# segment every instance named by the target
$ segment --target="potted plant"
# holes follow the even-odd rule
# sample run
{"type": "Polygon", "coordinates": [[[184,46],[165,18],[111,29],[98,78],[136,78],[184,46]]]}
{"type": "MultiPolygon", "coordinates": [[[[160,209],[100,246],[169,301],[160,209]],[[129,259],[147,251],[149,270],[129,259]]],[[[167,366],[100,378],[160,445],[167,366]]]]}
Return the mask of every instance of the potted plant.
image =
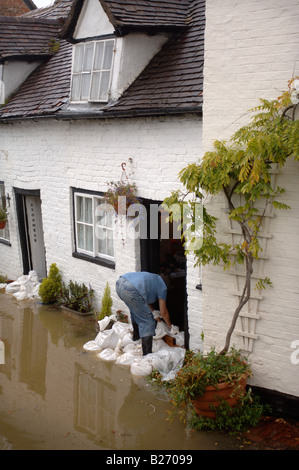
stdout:
{"type": "Polygon", "coordinates": [[[64,308],[68,309],[77,313],[81,315],[88,315],[93,314],[93,308],[92,304],[94,295],[94,291],[91,287],[87,287],[84,283],[80,284],[71,280],[67,285],[63,283],[59,300],[59,305],[64,308]]]}
{"type": "Polygon", "coordinates": [[[50,265],[49,273],[47,277],[43,279],[40,285],[39,290],[39,295],[43,304],[48,304],[56,302],[60,296],[62,287],[61,275],[57,266],[55,262],[50,265]]]}
{"type": "Polygon", "coordinates": [[[179,413],[185,420],[189,410],[194,410],[198,416],[215,419],[217,408],[224,402],[230,407],[235,407],[245,394],[246,390],[247,379],[251,374],[250,364],[241,356],[240,352],[233,348],[225,354],[219,354],[213,349],[208,353],[187,351],[183,367],[176,373],[175,378],[167,384],[167,390],[171,403],[179,409],[179,413]]]}
{"type": "Polygon", "coordinates": [[[7,218],[7,211],[4,207],[0,207],[0,229],[4,229],[6,224],[7,218]]]}

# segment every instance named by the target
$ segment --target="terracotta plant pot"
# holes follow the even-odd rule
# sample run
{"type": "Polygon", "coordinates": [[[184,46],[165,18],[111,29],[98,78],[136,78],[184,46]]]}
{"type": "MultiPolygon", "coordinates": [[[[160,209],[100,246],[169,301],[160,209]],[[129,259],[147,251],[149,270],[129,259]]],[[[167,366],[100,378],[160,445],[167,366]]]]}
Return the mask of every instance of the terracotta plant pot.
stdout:
{"type": "Polygon", "coordinates": [[[198,416],[202,416],[210,418],[216,418],[216,414],[215,411],[211,410],[211,405],[215,407],[219,406],[224,399],[231,407],[235,406],[238,401],[238,397],[245,394],[247,381],[247,376],[238,382],[237,393],[235,387],[226,383],[222,383],[218,384],[217,388],[213,386],[207,386],[206,391],[203,395],[192,401],[195,410],[198,416]]]}
{"type": "Polygon", "coordinates": [[[4,229],[6,225],[6,221],[0,221],[0,229],[4,229]]]}

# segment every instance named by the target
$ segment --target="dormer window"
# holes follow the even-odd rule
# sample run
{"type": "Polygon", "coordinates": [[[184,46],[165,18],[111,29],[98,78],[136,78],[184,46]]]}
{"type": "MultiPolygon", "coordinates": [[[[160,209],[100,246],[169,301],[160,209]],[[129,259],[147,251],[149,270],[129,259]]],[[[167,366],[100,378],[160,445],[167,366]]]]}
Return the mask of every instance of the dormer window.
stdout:
{"type": "Polygon", "coordinates": [[[89,101],[98,102],[107,102],[109,98],[115,43],[115,39],[108,39],[81,43],[74,46],[74,51],[71,100],[74,102],[85,102],[89,101]]]}

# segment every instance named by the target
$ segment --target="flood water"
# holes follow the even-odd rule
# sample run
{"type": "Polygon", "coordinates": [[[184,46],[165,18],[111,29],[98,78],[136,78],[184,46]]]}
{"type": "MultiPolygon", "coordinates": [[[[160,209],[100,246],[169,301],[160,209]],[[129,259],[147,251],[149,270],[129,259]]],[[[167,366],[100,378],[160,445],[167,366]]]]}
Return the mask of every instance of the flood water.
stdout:
{"type": "Polygon", "coordinates": [[[201,433],[186,429],[179,419],[175,419],[171,422],[167,420],[167,412],[171,407],[164,394],[153,389],[144,378],[133,378],[128,367],[102,361],[93,353],[83,351],[83,346],[86,342],[94,339],[96,334],[94,321],[88,321],[70,317],[61,310],[42,305],[36,301],[18,301],[12,296],[1,291],[0,296],[0,340],[4,342],[5,357],[4,364],[0,364],[0,450],[206,450],[237,449],[240,442],[235,438],[225,435],[213,433],[201,433]]]}

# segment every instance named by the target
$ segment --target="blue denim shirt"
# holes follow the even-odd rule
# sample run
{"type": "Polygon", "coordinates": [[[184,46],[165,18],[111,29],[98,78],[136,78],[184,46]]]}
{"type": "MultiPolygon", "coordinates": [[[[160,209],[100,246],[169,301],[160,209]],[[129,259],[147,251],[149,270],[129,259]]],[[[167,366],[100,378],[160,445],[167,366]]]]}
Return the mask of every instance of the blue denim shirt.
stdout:
{"type": "Polygon", "coordinates": [[[167,287],[161,276],[152,273],[146,272],[134,272],[130,273],[126,273],[121,276],[128,280],[137,290],[146,301],[148,304],[152,304],[160,298],[161,299],[166,300],[167,296],[167,287]]]}

